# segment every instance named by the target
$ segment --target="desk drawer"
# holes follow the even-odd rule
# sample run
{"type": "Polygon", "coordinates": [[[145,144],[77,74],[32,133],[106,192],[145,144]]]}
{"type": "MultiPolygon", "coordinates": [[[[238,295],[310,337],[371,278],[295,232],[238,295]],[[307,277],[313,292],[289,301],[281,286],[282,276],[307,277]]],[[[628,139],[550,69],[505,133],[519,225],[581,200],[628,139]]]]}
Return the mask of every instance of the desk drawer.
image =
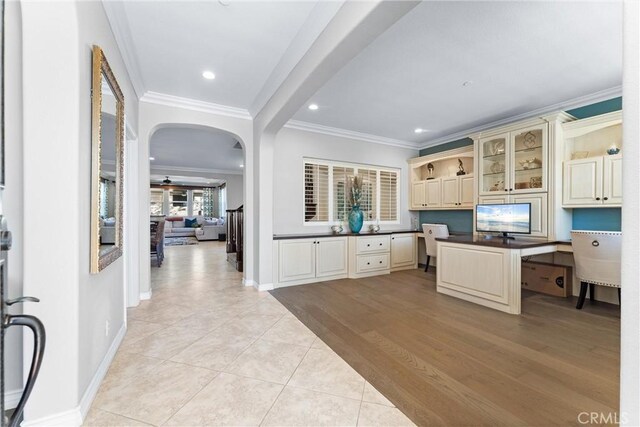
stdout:
{"type": "Polygon", "coordinates": [[[362,254],[376,252],[388,252],[390,249],[390,235],[385,235],[383,236],[361,236],[357,238],[357,254],[362,254]]]}
{"type": "Polygon", "coordinates": [[[390,263],[390,257],[388,253],[384,254],[372,255],[362,255],[357,257],[357,268],[356,272],[360,273],[381,270],[385,270],[389,269],[390,263]]]}

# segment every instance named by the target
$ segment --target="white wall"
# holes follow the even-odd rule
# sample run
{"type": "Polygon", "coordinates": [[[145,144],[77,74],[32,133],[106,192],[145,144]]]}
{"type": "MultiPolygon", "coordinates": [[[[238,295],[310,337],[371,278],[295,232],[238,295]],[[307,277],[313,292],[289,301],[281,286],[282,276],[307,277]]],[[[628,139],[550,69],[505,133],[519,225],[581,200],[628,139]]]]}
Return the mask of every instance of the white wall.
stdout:
{"type": "MultiPolygon", "coordinates": [[[[147,188],[150,181],[149,148],[150,141],[155,131],[164,126],[177,124],[181,125],[204,126],[226,131],[236,136],[243,146],[245,158],[245,173],[248,177],[243,182],[243,189],[245,218],[252,213],[253,205],[253,183],[251,178],[254,164],[253,157],[253,129],[251,120],[213,112],[197,105],[192,108],[165,103],[146,102],[143,98],[140,103],[139,142],[138,181],[143,188],[147,188]]],[[[149,191],[141,191],[139,201],[140,222],[139,226],[140,258],[140,293],[150,293],[149,234],[148,230],[149,212],[149,191]]],[[[249,221],[245,221],[245,263],[244,276],[246,281],[251,281],[253,277],[253,239],[253,226],[249,221]]],[[[230,200],[227,206],[232,207],[232,202],[236,203],[240,200],[230,200]]]]}
{"type": "Polygon", "coordinates": [[[303,200],[303,157],[397,168],[401,170],[400,179],[400,225],[383,226],[383,229],[410,229],[413,215],[408,209],[408,186],[409,169],[407,160],[418,156],[418,150],[402,148],[293,129],[284,128],[276,135],[274,159],[274,234],[297,234],[317,232],[329,232],[331,227],[304,225],[303,200]]]}
{"type": "MultiPolygon", "coordinates": [[[[101,46],[124,93],[127,122],[133,128],[137,127],[138,104],[105,15],[101,2],[22,2],[23,48],[22,52],[23,74],[24,223],[30,226],[24,228],[24,293],[41,298],[41,303],[25,306],[25,311],[36,315],[44,322],[47,333],[47,346],[41,372],[25,414],[26,422],[52,423],[45,417],[62,416],[67,424],[79,423],[79,405],[117,333],[124,326],[123,257],[95,276],[89,274],[91,146],[90,112],[91,108],[91,50],[93,43],[101,46]],[[43,212],[53,212],[64,217],[68,227],[53,227],[42,219],[43,212]],[[65,198],[51,186],[52,181],[65,186],[65,198]],[[110,320],[110,333],[105,335],[105,320],[110,320]]],[[[30,353],[29,340],[25,340],[25,356],[30,353]]]]}
{"type": "MultiPolygon", "coordinates": [[[[16,2],[5,3],[5,102],[4,108],[5,118],[5,190],[3,196],[3,214],[7,220],[9,228],[13,235],[13,247],[8,256],[8,294],[12,299],[23,295],[23,194],[22,164],[23,160],[22,131],[22,103],[21,30],[20,3],[16,2]]],[[[5,390],[10,397],[17,397],[16,393],[22,389],[22,330],[16,327],[8,329],[5,344],[5,390]]],[[[10,310],[13,315],[22,311],[22,306],[15,306],[10,310]]],[[[17,402],[8,402],[10,407],[16,406],[17,402]]]]}

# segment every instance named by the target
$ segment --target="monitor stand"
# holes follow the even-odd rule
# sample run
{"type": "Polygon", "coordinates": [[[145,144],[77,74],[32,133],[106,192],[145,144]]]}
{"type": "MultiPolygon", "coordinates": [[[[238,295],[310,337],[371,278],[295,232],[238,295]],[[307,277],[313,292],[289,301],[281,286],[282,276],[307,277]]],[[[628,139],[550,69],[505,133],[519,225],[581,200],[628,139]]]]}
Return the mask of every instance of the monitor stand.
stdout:
{"type": "Polygon", "coordinates": [[[512,239],[516,240],[515,239],[515,237],[507,235],[509,234],[505,232],[503,232],[502,235],[503,240],[512,239]]]}

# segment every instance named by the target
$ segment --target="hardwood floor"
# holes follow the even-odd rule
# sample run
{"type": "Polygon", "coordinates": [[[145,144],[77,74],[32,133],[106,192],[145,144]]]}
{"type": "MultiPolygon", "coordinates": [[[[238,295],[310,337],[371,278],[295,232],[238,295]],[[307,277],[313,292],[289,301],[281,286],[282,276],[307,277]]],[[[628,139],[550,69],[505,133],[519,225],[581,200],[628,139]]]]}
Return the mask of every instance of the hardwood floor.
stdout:
{"type": "Polygon", "coordinates": [[[270,292],[348,363],[418,425],[525,425],[536,426],[559,425],[577,425],[580,412],[617,412],[619,399],[619,364],[620,324],[618,307],[603,303],[586,304],[583,310],[575,310],[575,298],[562,299],[523,291],[522,315],[516,317],[436,293],[434,274],[415,269],[389,275],[355,280],[342,280],[278,289],[270,292]]]}

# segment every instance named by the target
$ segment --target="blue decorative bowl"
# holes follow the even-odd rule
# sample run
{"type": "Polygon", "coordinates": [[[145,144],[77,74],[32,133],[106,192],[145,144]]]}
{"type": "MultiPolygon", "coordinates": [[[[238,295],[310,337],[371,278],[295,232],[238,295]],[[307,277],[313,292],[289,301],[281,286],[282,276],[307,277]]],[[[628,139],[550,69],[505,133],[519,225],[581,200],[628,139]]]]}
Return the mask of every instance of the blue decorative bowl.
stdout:
{"type": "Polygon", "coordinates": [[[619,153],[620,152],[620,148],[614,147],[607,149],[607,153],[610,155],[614,155],[619,153]]]}

